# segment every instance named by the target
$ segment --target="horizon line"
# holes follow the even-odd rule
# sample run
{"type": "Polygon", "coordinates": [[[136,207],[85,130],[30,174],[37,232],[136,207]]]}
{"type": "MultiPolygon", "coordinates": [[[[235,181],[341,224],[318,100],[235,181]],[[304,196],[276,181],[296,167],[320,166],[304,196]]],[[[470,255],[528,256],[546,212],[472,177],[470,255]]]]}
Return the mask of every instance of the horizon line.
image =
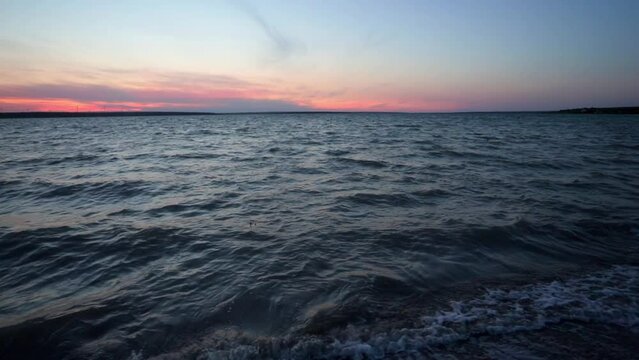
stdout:
{"type": "Polygon", "coordinates": [[[155,110],[147,111],[143,110],[123,111],[28,111],[0,112],[0,118],[6,118],[17,117],[22,118],[56,116],[65,117],[75,117],[98,116],[110,117],[123,116],[151,116],[174,115],[246,115],[269,114],[459,114],[482,113],[575,113],[624,114],[639,114],[639,106],[625,106],[621,107],[588,107],[553,110],[479,110],[457,111],[374,111],[358,110],[349,111],[311,110],[289,111],[257,111],[235,112],[193,111],[171,111],[155,110]]]}

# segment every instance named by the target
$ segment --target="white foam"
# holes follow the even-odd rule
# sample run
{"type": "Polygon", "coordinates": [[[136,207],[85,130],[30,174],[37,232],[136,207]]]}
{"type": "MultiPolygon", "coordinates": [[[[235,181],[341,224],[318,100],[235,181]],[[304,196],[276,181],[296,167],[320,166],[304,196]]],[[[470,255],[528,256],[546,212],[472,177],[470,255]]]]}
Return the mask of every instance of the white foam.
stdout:
{"type": "MultiPolygon", "coordinates": [[[[421,358],[426,354],[437,357],[436,347],[466,340],[474,340],[483,335],[498,335],[542,329],[546,326],[564,321],[592,322],[618,325],[639,333],[639,267],[617,266],[608,270],[573,279],[530,285],[512,289],[490,289],[482,296],[469,300],[451,302],[449,309],[425,316],[421,319],[422,327],[396,329],[362,338],[364,332],[352,326],[344,330],[338,340],[334,338],[310,337],[272,339],[270,345],[263,346],[240,344],[223,350],[209,349],[204,354],[210,359],[242,359],[275,358],[284,359],[321,358],[380,359],[389,357],[402,358],[421,358]]],[[[506,357],[515,353],[520,358],[534,359],[535,355],[510,345],[500,345],[486,350],[495,357],[506,357]]]]}
{"type": "Polygon", "coordinates": [[[509,290],[489,290],[481,297],[464,302],[455,302],[451,304],[451,309],[423,318],[424,328],[419,332],[435,342],[447,342],[453,333],[462,338],[484,333],[497,334],[539,329],[549,324],[567,320],[607,323],[626,327],[634,331],[639,330],[639,305],[637,301],[639,294],[639,268],[618,266],[609,270],[593,274],[589,276],[562,281],[527,286],[509,290]]]}

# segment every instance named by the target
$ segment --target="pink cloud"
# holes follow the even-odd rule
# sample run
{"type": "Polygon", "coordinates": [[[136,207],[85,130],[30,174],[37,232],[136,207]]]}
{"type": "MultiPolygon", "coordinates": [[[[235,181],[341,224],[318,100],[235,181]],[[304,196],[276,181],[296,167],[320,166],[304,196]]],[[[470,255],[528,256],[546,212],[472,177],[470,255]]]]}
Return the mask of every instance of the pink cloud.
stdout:
{"type": "Polygon", "coordinates": [[[44,111],[74,111],[79,107],[89,111],[111,110],[115,108],[130,110],[168,110],[175,109],[199,111],[238,112],[239,111],[282,111],[305,110],[306,106],[289,99],[283,94],[270,90],[260,85],[226,76],[217,76],[182,73],[157,74],[153,73],[150,79],[132,84],[112,85],[74,82],[70,83],[40,83],[20,85],[0,85],[0,104],[4,111],[24,111],[28,109],[44,111]]]}
{"type": "Polygon", "coordinates": [[[404,91],[394,92],[388,87],[357,92],[345,89],[323,91],[305,86],[290,84],[272,79],[267,83],[242,79],[230,76],[180,72],[163,72],[144,70],[99,69],[76,77],[75,81],[0,85],[0,106],[5,111],[39,110],[44,111],[74,111],[78,108],[87,111],[97,111],[118,109],[127,110],[182,110],[224,112],[329,110],[342,111],[454,111],[464,107],[462,103],[433,92],[422,94],[404,91]]]}

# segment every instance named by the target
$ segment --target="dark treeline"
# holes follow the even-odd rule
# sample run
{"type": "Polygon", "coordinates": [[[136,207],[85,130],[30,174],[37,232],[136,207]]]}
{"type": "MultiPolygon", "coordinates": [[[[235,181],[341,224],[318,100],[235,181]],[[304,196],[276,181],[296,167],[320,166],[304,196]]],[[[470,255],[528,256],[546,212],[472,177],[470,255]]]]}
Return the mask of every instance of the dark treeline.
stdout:
{"type": "Polygon", "coordinates": [[[583,108],[560,110],[559,113],[580,114],[639,114],[639,107],[625,107],[603,108],[597,108],[592,107],[588,108],[583,108]]]}

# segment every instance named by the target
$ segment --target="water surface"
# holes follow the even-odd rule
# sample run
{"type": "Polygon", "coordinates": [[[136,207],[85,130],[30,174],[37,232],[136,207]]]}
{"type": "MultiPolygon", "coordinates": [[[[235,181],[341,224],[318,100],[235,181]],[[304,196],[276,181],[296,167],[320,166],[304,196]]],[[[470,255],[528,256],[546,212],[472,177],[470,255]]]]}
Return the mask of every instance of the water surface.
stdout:
{"type": "Polygon", "coordinates": [[[0,357],[70,359],[145,358],[425,358],[449,355],[458,358],[490,357],[549,358],[572,356],[633,356],[639,334],[639,118],[630,116],[512,114],[296,114],[0,120],[0,357]]]}

